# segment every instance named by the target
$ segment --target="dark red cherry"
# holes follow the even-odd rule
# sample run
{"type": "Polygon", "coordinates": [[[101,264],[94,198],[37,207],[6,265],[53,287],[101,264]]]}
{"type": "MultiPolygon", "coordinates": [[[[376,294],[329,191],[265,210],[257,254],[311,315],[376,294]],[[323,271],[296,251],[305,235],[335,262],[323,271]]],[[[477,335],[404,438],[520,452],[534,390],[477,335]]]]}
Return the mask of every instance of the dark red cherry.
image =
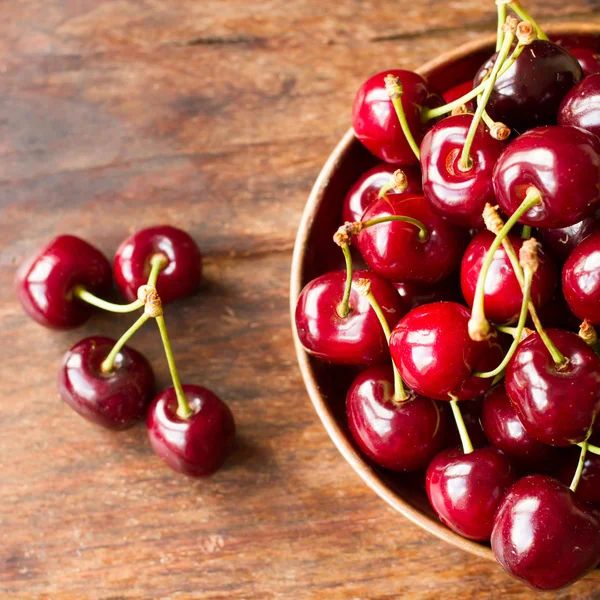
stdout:
{"type": "Polygon", "coordinates": [[[515,472],[508,458],[498,449],[489,446],[466,454],[460,449],[447,449],[440,453],[431,462],[426,473],[426,488],[429,501],[442,522],[464,537],[484,542],[490,538],[494,522],[494,515],[498,506],[511,486],[516,480],[515,472]]]}
{"type": "Polygon", "coordinates": [[[170,226],[155,226],[138,231],[121,243],[116,253],[114,263],[114,272],[116,283],[128,301],[136,300],[138,288],[147,283],[151,268],[150,260],[155,254],[163,255],[167,260],[167,266],[159,272],[156,288],[163,305],[193,292],[199,285],[202,274],[202,259],[200,251],[194,240],[183,230],[170,226]]]}
{"type": "Polygon", "coordinates": [[[560,228],[547,228],[536,230],[536,237],[540,238],[546,248],[554,258],[564,263],[574,249],[586,239],[592,233],[600,228],[600,215],[598,210],[594,215],[586,218],[579,222],[568,227],[560,228]]]}
{"type": "Polygon", "coordinates": [[[556,126],[533,129],[513,140],[505,149],[499,158],[494,169],[493,180],[495,194],[499,205],[506,215],[511,215],[519,207],[525,197],[528,187],[533,185],[541,191],[542,201],[530,209],[519,219],[520,223],[537,227],[568,227],[595,213],[600,203],[600,139],[588,131],[573,127],[562,127],[556,126]]]}
{"type": "MultiPolygon", "coordinates": [[[[523,133],[527,130],[538,126],[556,124],[557,112],[562,99],[583,76],[582,70],[578,62],[567,50],[552,42],[541,40],[536,40],[523,50],[513,66],[497,80],[487,105],[486,110],[493,120],[502,122],[518,133],[523,133]]],[[[474,85],[478,85],[487,71],[492,68],[496,58],[495,54],[483,65],[475,76],[474,85]]]]}
{"type": "Polygon", "coordinates": [[[431,399],[416,395],[407,390],[410,395],[409,399],[399,402],[394,401],[394,377],[391,365],[386,364],[371,367],[358,375],[349,390],[346,399],[346,408],[349,428],[352,435],[362,452],[380,466],[396,471],[411,471],[425,468],[431,459],[442,448],[448,425],[448,413],[444,411],[431,399]]]}
{"type": "Polygon", "coordinates": [[[555,590],[575,582],[596,566],[600,560],[600,525],[578,500],[570,489],[546,475],[530,475],[518,481],[507,493],[498,510],[491,538],[492,549],[496,558],[509,574],[537,589],[546,590],[555,590]]]}
{"type": "Polygon", "coordinates": [[[550,472],[555,468],[559,458],[559,453],[558,449],[540,442],[531,436],[525,429],[519,417],[506,392],[504,385],[500,385],[493,388],[486,396],[484,401],[481,421],[486,436],[490,443],[504,452],[515,464],[527,469],[534,469],[544,472],[550,472]]]}
{"type": "MultiPolygon", "coordinates": [[[[500,324],[516,323],[520,312],[523,296],[521,289],[509,259],[502,245],[495,253],[485,283],[484,307],[486,316],[490,321],[500,324]]],[[[461,289],[467,304],[472,307],[480,271],[487,252],[495,239],[495,235],[488,231],[481,231],[471,241],[464,254],[461,266],[461,289]]],[[[553,294],[557,283],[557,275],[554,263],[540,247],[538,251],[539,265],[538,270],[534,273],[531,290],[531,299],[537,309],[545,304],[553,294]]],[[[519,236],[509,235],[510,240],[518,256],[523,241],[519,236]]]]}
{"type": "MultiPolygon", "coordinates": [[[[346,275],[346,271],[334,271],[325,274],[308,283],[301,292],[296,306],[295,321],[299,340],[307,352],[325,361],[343,364],[370,365],[385,361],[389,356],[388,344],[378,319],[368,300],[352,288],[350,298],[350,314],[346,317],[340,317],[338,309],[343,297],[346,275]]],[[[371,282],[371,291],[383,310],[391,329],[405,312],[402,301],[394,287],[388,282],[368,271],[354,271],[352,280],[367,279],[371,282]]]]}
{"type": "MultiPolygon", "coordinates": [[[[466,81],[453,87],[447,91],[443,93],[443,98],[446,103],[450,103],[460,98],[469,92],[473,89],[473,81],[466,81]]],[[[476,108],[474,101],[470,101],[465,104],[468,111],[474,113],[476,108]]]]}
{"type": "Polygon", "coordinates": [[[117,341],[105,337],[93,336],[80,341],[65,353],[58,375],[58,387],[61,398],[78,413],[89,421],[113,430],[123,430],[132,426],[143,418],[154,392],[154,378],[152,369],[145,357],[135,350],[125,345],[117,355],[112,372],[102,372],[101,365],[117,341]]]}
{"type": "Polygon", "coordinates": [[[584,441],[600,410],[600,361],[592,349],[576,334],[558,329],[548,329],[546,333],[558,349],[569,361],[565,367],[557,367],[538,333],[532,334],[520,343],[506,370],[505,383],[506,389],[524,427],[536,439],[546,444],[557,446],[565,446],[584,441]]]}
{"type": "MultiPolygon", "coordinates": [[[[538,316],[544,327],[551,328],[564,329],[577,332],[581,324],[581,320],[576,317],[570,310],[562,294],[561,288],[559,286],[552,296],[541,308],[538,312],[538,316]]],[[[534,330],[535,326],[529,315],[525,326],[534,330]]]]}
{"type": "Polygon", "coordinates": [[[183,390],[193,414],[185,420],[177,415],[177,400],[174,388],[168,388],[156,396],[148,411],[146,423],[149,440],[154,451],[175,471],[194,477],[208,476],[218,470],[224,462],[232,448],[236,430],[234,419],[230,409],[221,399],[208,389],[194,385],[184,385],[183,390]]]}
{"type": "MultiPolygon", "coordinates": [[[[477,398],[472,400],[464,400],[460,402],[460,409],[462,418],[470,438],[472,444],[475,449],[490,445],[489,444],[481,425],[481,417],[483,406],[483,398],[477,398]]],[[[457,427],[449,427],[446,439],[445,447],[457,447],[461,446],[461,439],[457,427]]]]}
{"type": "Polygon", "coordinates": [[[392,284],[397,290],[407,311],[422,305],[440,301],[458,301],[462,299],[459,290],[459,283],[455,277],[451,277],[440,282],[433,284],[423,284],[412,282],[392,282],[392,284]]]}
{"type": "Polygon", "coordinates": [[[503,354],[501,347],[495,336],[486,341],[476,342],[469,337],[468,326],[470,311],[465,307],[453,302],[440,302],[421,306],[410,311],[395,327],[390,338],[390,348],[393,360],[406,384],[417,393],[427,397],[443,400],[451,400],[453,396],[462,400],[473,399],[485,393],[491,386],[492,378],[481,378],[473,376],[473,372],[491,370],[499,364],[503,354]]]}
{"type": "MultiPolygon", "coordinates": [[[[576,490],[575,495],[579,500],[587,502],[600,503],[600,456],[592,453],[588,451],[584,463],[584,467],[576,490]]],[[[580,447],[575,447],[566,451],[568,456],[563,459],[556,473],[556,478],[569,487],[576,471],[580,455],[580,447]]]]}
{"type": "Polygon", "coordinates": [[[73,294],[73,288],[78,285],[99,296],[105,296],[110,292],[112,285],[112,275],[110,265],[101,252],[80,238],[70,235],[59,235],[39,250],[18,268],[15,279],[15,290],[21,304],[27,314],[37,322],[49,328],[64,329],[74,328],[84,323],[92,315],[93,307],[78,299],[73,294]]]}
{"type": "Polygon", "coordinates": [[[413,165],[419,163],[403,133],[395,110],[386,90],[384,80],[387,74],[399,77],[403,87],[402,104],[409,128],[418,145],[422,138],[421,109],[427,104],[430,93],[425,79],[412,71],[393,69],[376,74],[369,79],[359,88],[354,101],[352,117],[353,128],[358,139],[376,156],[386,162],[399,165],[413,165]]]}
{"type": "Polygon", "coordinates": [[[373,219],[394,215],[410,217],[419,221],[427,228],[428,236],[424,242],[418,239],[419,230],[415,225],[400,221],[381,223],[365,228],[358,234],[356,244],[365,261],[374,272],[385,278],[398,281],[411,281],[423,283],[434,283],[448,277],[453,271],[457,270],[466,242],[465,232],[434,213],[423,196],[413,195],[390,195],[387,199],[383,198],[376,201],[368,208],[363,216],[363,222],[373,219]]]}
{"type": "Polygon", "coordinates": [[[585,77],[589,76],[593,74],[600,73],[600,54],[599,54],[590,48],[569,48],[569,51],[572,56],[576,58],[582,68],[585,77]]]}
{"type": "Polygon", "coordinates": [[[423,192],[435,211],[453,223],[466,227],[483,228],[482,212],[486,203],[495,204],[495,200],[492,183],[492,174],[494,166],[506,143],[492,138],[482,121],[478,126],[470,152],[472,167],[465,171],[461,165],[461,153],[473,118],[473,114],[461,114],[447,117],[432,127],[425,136],[421,145],[421,166],[423,177],[423,192]]]}
{"type": "Polygon", "coordinates": [[[559,110],[558,117],[558,123],[562,126],[570,126],[579,127],[588,131],[600,137],[600,73],[588,76],[581,81],[565,96],[559,110]]]}
{"type": "MultiPolygon", "coordinates": [[[[360,221],[367,207],[377,200],[380,189],[389,182],[392,175],[397,167],[384,163],[374,167],[362,175],[349,191],[344,200],[342,211],[342,219],[346,222],[360,221]]],[[[400,194],[419,194],[422,190],[420,170],[416,167],[404,167],[403,170],[407,179],[407,189],[400,194]]],[[[390,197],[396,193],[391,191],[387,193],[390,197]]]]}
{"type": "Polygon", "coordinates": [[[595,325],[600,325],[600,231],[596,231],[575,248],[565,263],[562,274],[562,288],[564,296],[572,312],[581,320],[587,319],[595,325]]]}

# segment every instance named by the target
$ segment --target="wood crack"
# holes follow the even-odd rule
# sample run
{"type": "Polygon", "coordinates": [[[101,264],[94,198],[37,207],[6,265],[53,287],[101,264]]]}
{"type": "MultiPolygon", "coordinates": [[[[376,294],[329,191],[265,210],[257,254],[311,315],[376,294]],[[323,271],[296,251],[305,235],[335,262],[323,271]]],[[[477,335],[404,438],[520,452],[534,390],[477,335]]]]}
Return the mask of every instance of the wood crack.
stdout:
{"type": "Polygon", "coordinates": [[[187,40],[166,42],[164,45],[169,46],[188,47],[192,46],[215,45],[256,45],[264,43],[266,41],[264,37],[254,36],[242,34],[230,37],[210,36],[198,36],[187,40]]]}

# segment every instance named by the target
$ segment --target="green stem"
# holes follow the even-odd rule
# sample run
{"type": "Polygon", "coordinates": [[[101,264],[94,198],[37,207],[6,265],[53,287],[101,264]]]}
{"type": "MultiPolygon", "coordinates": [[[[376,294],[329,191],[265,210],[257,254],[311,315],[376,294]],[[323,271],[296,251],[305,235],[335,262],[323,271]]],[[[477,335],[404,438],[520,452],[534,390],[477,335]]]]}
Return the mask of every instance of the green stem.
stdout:
{"type": "Polygon", "coordinates": [[[108,373],[112,371],[114,366],[114,362],[118,354],[124,346],[129,340],[142,326],[150,317],[144,312],[125,333],[121,336],[102,363],[100,368],[103,373],[108,373]]]}
{"type": "Polygon", "coordinates": [[[353,272],[353,266],[350,248],[348,243],[345,243],[340,246],[344,255],[346,267],[346,279],[343,298],[337,309],[338,315],[342,318],[346,318],[350,312],[349,302],[352,284],[353,272]]]}
{"type": "Polygon", "coordinates": [[[73,288],[73,294],[81,300],[89,304],[104,310],[115,313],[127,313],[132,312],[144,306],[144,302],[137,300],[129,304],[122,305],[109,302],[102,299],[89,292],[83,287],[78,285],[73,288]]]}
{"type": "Polygon", "coordinates": [[[492,382],[492,386],[490,387],[493,387],[502,380],[505,374],[505,371],[498,373],[494,378],[492,382]]]}
{"type": "Polygon", "coordinates": [[[600,455],[600,447],[595,446],[586,442],[581,442],[577,444],[577,445],[583,448],[583,444],[587,445],[587,451],[594,454],[599,455],[600,455]]]}
{"type": "Polygon", "coordinates": [[[507,13],[506,5],[502,3],[497,6],[498,21],[497,19],[497,31],[496,47],[495,49],[497,53],[500,50],[504,36],[503,27],[506,21],[507,13]]]}
{"type": "Polygon", "coordinates": [[[402,103],[401,97],[393,97],[392,102],[394,107],[403,132],[406,139],[417,159],[420,160],[420,152],[419,147],[416,143],[408,125],[402,103]]]}
{"type": "Polygon", "coordinates": [[[496,325],[495,328],[499,331],[506,334],[510,335],[513,337],[517,336],[516,335],[517,329],[516,327],[508,326],[496,325]]]}
{"type": "Polygon", "coordinates": [[[588,443],[589,442],[585,441],[580,444],[581,449],[578,463],[577,468],[570,486],[571,491],[575,493],[577,489],[584,468],[585,460],[588,449],[588,443]]]}
{"type": "Polygon", "coordinates": [[[418,238],[419,242],[424,242],[428,239],[429,235],[427,228],[422,222],[416,219],[409,217],[397,215],[387,215],[389,216],[379,217],[368,221],[362,222],[362,229],[367,228],[382,223],[397,221],[405,222],[413,225],[419,229],[418,238]]]}
{"type": "Polygon", "coordinates": [[[482,119],[489,130],[491,130],[494,125],[495,125],[495,121],[493,121],[485,109],[484,108],[482,115],[482,119]]]}
{"type": "Polygon", "coordinates": [[[161,253],[157,253],[152,256],[150,260],[151,270],[147,284],[156,287],[157,278],[161,270],[165,268],[168,263],[168,259],[165,255],[161,253]]]}
{"type": "Polygon", "coordinates": [[[521,238],[525,240],[531,238],[531,232],[532,228],[528,225],[524,225],[522,230],[521,237],[521,238]]]}
{"type": "Polygon", "coordinates": [[[181,418],[185,419],[189,417],[193,412],[188,403],[181,384],[176,367],[165,323],[164,317],[161,315],[155,318],[157,324],[159,329],[172,380],[178,403],[177,415],[181,418]]]}
{"type": "Polygon", "coordinates": [[[450,402],[453,414],[457,427],[461,441],[463,449],[464,454],[472,453],[474,449],[471,441],[460,410],[457,399],[453,398],[450,402]]]}
{"type": "Polygon", "coordinates": [[[510,3],[511,8],[517,15],[521,20],[530,22],[532,24],[536,31],[538,39],[543,40],[548,40],[548,38],[533,18],[519,2],[515,1],[510,3]]]}

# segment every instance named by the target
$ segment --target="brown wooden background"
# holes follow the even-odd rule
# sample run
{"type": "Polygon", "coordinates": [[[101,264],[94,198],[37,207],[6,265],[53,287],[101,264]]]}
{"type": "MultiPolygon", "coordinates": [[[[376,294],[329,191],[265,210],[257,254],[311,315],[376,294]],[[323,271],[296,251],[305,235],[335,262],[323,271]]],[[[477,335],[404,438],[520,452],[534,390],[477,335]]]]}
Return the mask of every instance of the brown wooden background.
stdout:
{"type": "MultiPolygon", "coordinates": [[[[271,598],[383,599],[400,598],[531,598],[534,594],[502,573],[500,568],[446,545],[403,519],[367,489],[335,450],[312,409],[295,364],[288,317],[288,280],[293,239],[307,194],[326,157],[349,124],[353,93],[367,75],[390,66],[411,67],[495,27],[493,1],[311,0],[0,0],[0,509],[0,597],[4,599],[271,598]],[[132,317],[94,317],[83,329],[65,333],[48,332],[23,316],[11,290],[15,266],[39,244],[62,231],[84,236],[110,256],[129,231],[165,221],[189,230],[206,253],[206,284],[198,294],[169,308],[166,314],[183,380],[209,386],[230,403],[238,421],[240,444],[225,469],[207,481],[193,481],[170,472],[149,449],[142,426],[117,436],[89,425],[64,406],[57,397],[54,374],[63,350],[92,332],[118,336],[132,317]]],[[[527,4],[545,22],[600,20],[598,0],[538,0],[527,4]]],[[[156,330],[149,324],[132,343],[152,360],[161,384],[169,384],[156,330]]],[[[571,589],[551,597],[582,599],[600,598],[600,573],[571,589]]]]}

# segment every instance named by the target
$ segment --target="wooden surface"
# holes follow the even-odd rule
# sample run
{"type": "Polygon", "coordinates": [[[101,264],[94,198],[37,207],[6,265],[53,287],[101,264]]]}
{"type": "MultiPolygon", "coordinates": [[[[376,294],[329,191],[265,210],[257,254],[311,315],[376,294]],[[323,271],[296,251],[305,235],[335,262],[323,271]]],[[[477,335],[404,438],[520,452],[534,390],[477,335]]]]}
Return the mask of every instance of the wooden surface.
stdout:
{"type": "MultiPolygon", "coordinates": [[[[5,599],[252,599],[533,598],[533,593],[503,574],[499,567],[446,545],[395,514],[362,483],[333,447],[309,402],[295,362],[289,324],[287,292],[294,235],[307,194],[326,157],[348,126],[354,89],[372,72],[391,66],[413,67],[494,27],[494,2],[273,0],[0,0],[0,327],[2,400],[0,407],[0,598],[5,599]],[[189,230],[206,254],[206,282],[196,295],[168,308],[166,315],[183,381],[210,386],[232,406],[239,427],[239,445],[225,468],[209,480],[193,481],[170,472],[150,450],[142,425],[122,434],[107,433],[84,422],[57,398],[55,379],[59,357],[73,342],[93,333],[119,336],[132,316],[94,317],[84,328],[66,333],[48,332],[23,316],[11,290],[15,266],[34,248],[59,232],[70,232],[86,238],[109,255],[130,231],[155,223],[171,223],[189,230]]],[[[598,0],[540,1],[527,4],[545,22],[600,20],[598,0]]],[[[169,382],[156,331],[150,324],[132,342],[152,360],[161,386],[169,382]]],[[[599,572],[570,589],[544,598],[600,599],[599,572]]]]}

